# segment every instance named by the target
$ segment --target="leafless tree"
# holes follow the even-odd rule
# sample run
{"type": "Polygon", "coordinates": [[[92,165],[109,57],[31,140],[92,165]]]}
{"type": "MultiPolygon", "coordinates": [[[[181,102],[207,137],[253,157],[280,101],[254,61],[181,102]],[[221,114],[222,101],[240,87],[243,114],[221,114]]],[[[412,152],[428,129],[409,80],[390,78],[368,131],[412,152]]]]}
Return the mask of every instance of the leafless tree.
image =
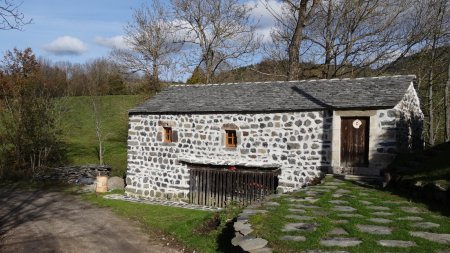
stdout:
{"type": "MultiPolygon", "coordinates": [[[[408,0],[398,0],[394,1],[390,0],[350,0],[346,1],[328,0],[324,0],[318,7],[316,15],[313,18],[312,24],[308,26],[305,32],[306,39],[310,41],[320,48],[319,53],[319,58],[323,60],[323,64],[322,73],[324,78],[328,78],[346,75],[354,76],[359,71],[363,71],[369,67],[379,67],[387,63],[400,54],[407,48],[404,43],[406,38],[411,39],[411,34],[402,31],[401,20],[405,16],[409,6],[407,4],[408,0]]],[[[408,45],[413,45],[411,41],[408,45]]]]}
{"type": "Polygon", "coordinates": [[[144,5],[140,8],[135,10],[133,16],[133,21],[128,24],[125,28],[125,40],[130,49],[115,49],[112,54],[115,59],[123,66],[133,72],[143,72],[152,79],[150,81],[152,90],[159,90],[159,79],[161,68],[169,68],[173,62],[173,55],[180,50],[181,45],[173,42],[175,41],[174,24],[167,6],[162,3],[158,0],[152,0],[149,6],[144,5]]]}
{"type": "Polygon", "coordinates": [[[0,0],[0,30],[8,30],[15,29],[20,30],[22,26],[26,25],[31,23],[33,21],[30,19],[26,19],[24,15],[19,9],[21,2],[17,3],[16,1],[12,0],[0,0]]]}
{"type": "Polygon", "coordinates": [[[276,24],[272,33],[272,38],[275,43],[285,42],[288,59],[288,70],[287,72],[288,80],[292,80],[299,79],[301,70],[300,63],[300,52],[305,38],[304,33],[305,28],[313,17],[319,4],[320,4],[322,0],[283,0],[284,5],[280,14],[270,8],[270,7],[267,3],[265,7],[269,10],[276,20],[276,24]]]}
{"type": "Polygon", "coordinates": [[[176,17],[179,22],[177,25],[179,32],[183,34],[182,42],[187,46],[191,44],[199,47],[199,58],[195,59],[189,59],[190,62],[197,66],[203,65],[205,70],[206,80],[207,83],[211,82],[217,70],[226,63],[230,64],[234,61],[240,61],[254,52],[258,48],[260,39],[255,34],[256,24],[251,20],[250,13],[252,7],[237,0],[172,0],[176,17]]]}

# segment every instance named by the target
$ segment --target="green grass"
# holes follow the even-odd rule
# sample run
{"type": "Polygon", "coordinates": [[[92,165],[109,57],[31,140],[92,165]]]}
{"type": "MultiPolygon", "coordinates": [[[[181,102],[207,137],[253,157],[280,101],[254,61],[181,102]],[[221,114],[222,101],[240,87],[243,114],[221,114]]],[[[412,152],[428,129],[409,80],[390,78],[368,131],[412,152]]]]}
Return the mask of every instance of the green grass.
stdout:
{"type": "MultiPolygon", "coordinates": [[[[121,176],[125,173],[126,169],[127,134],[128,120],[127,111],[143,101],[144,97],[133,95],[118,95],[116,96],[101,96],[95,97],[100,118],[104,143],[104,162],[112,167],[114,175],[121,176]]],[[[98,143],[96,136],[95,125],[95,121],[91,97],[68,97],[61,102],[64,110],[62,121],[63,131],[63,139],[67,146],[67,152],[69,163],[74,165],[95,164],[99,162],[96,150],[98,143]]]]}
{"type": "Polygon", "coordinates": [[[183,245],[192,250],[199,252],[224,252],[219,249],[219,244],[218,240],[225,226],[226,221],[237,214],[238,209],[229,209],[218,214],[221,221],[221,225],[215,229],[205,234],[196,231],[214,218],[215,213],[207,211],[203,211],[164,206],[135,203],[117,200],[105,199],[94,194],[86,194],[82,197],[88,201],[97,205],[110,208],[118,215],[138,221],[147,231],[151,235],[161,238],[164,234],[172,236],[183,245]]]}
{"type": "MultiPolygon", "coordinates": [[[[450,233],[450,218],[426,210],[425,206],[421,204],[409,202],[405,199],[387,192],[376,189],[360,187],[350,182],[344,182],[344,185],[337,187],[340,188],[350,190],[351,194],[336,199],[346,200],[350,204],[341,204],[351,206],[357,209],[356,213],[363,215],[363,218],[344,218],[337,216],[337,212],[331,209],[333,205],[330,201],[335,190],[326,193],[320,197],[319,201],[313,204],[321,208],[317,210],[326,211],[326,215],[316,213],[315,210],[306,210],[307,214],[298,214],[314,217],[313,221],[300,221],[286,218],[286,215],[295,213],[288,211],[292,202],[286,198],[306,196],[304,191],[297,192],[274,200],[280,203],[280,206],[268,213],[255,215],[251,217],[251,223],[256,235],[269,241],[269,246],[276,252],[281,252],[285,253],[294,252],[298,252],[304,250],[322,250],[326,251],[337,250],[345,250],[349,252],[434,252],[441,250],[448,249],[449,245],[440,244],[408,235],[410,231],[424,231],[440,233],[450,233]],[[363,243],[357,246],[342,248],[321,246],[319,241],[323,238],[334,237],[326,234],[331,230],[338,227],[345,229],[349,234],[335,237],[349,237],[362,239],[363,243]],[[310,232],[282,232],[284,225],[291,222],[317,222],[319,226],[316,231],[310,232]],[[362,224],[386,226],[393,228],[392,235],[376,235],[360,232],[356,227],[357,224],[362,224]],[[410,227],[411,221],[399,221],[397,218],[405,216],[420,216],[426,221],[440,224],[440,227],[431,229],[415,228],[410,227]],[[383,247],[377,244],[377,241],[385,239],[388,240],[399,240],[414,241],[418,246],[405,249],[403,248],[391,248],[383,247]],[[391,209],[392,216],[376,216],[371,214],[373,211],[367,208],[368,207],[359,201],[364,200],[372,202],[374,206],[385,206],[391,209]],[[297,242],[285,241],[278,239],[284,235],[302,235],[306,237],[306,242],[297,242]],[[418,214],[410,214],[406,213],[399,208],[402,206],[413,206],[422,208],[425,212],[418,214]],[[388,224],[379,224],[368,221],[367,218],[377,218],[375,217],[393,220],[393,222],[388,224]],[[335,221],[340,219],[347,219],[349,222],[345,224],[336,224],[335,221]],[[384,203],[387,201],[402,201],[402,204],[384,203]],[[367,193],[369,196],[361,196],[360,193],[367,193]]],[[[314,190],[314,187],[308,187],[307,190],[314,190]]]]}

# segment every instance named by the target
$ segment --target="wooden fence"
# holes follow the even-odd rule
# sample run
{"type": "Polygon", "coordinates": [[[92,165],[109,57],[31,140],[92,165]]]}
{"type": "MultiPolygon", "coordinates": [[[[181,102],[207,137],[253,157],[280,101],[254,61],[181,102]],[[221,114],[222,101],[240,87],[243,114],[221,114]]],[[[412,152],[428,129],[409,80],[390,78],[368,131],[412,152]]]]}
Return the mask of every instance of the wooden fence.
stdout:
{"type": "Polygon", "coordinates": [[[269,195],[275,192],[278,182],[279,170],[244,170],[242,169],[232,170],[220,168],[190,167],[190,202],[194,204],[218,207],[225,207],[230,204],[233,203],[239,206],[243,206],[263,200],[265,196],[269,195]]]}

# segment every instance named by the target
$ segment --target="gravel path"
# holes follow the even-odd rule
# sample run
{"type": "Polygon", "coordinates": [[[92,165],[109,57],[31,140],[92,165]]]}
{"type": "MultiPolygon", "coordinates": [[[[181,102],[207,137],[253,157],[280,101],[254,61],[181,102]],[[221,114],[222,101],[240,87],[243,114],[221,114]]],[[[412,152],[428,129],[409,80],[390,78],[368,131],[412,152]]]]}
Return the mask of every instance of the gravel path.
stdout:
{"type": "Polygon", "coordinates": [[[138,224],[132,221],[117,217],[109,210],[96,207],[82,201],[78,197],[56,192],[37,190],[30,191],[0,188],[0,252],[12,252],[16,253],[25,252],[105,252],[113,253],[118,252],[178,252],[177,250],[164,246],[160,240],[150,238],[150,236],[142,231],[138,224]]]}

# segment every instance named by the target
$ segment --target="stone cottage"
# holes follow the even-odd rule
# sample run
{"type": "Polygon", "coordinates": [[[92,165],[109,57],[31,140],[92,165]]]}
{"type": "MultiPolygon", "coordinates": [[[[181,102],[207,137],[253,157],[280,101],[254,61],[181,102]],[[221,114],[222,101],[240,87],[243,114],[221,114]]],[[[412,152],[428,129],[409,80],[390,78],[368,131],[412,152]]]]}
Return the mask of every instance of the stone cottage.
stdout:
{"type": "Polygon", "coordinates": [[[415,75],[364,78],[296,81],[187,85],[172,85],[139,106],[129,111],[128,160],[126,193],[131,196],[146,197],[159,197],[171,199],[188,200],[190,195],[190,176],[192,168],[199,168],[259,171],[265,169],[278,172],[276,186],[279,191],[290,191],[301,187],[320,175],[321,172],[330,173],[362,175],[380,175],[381,170],[386,167],[399,152],[408,152],[422,147],[422,123],[423,117],[414,85],[415,75]]]}

